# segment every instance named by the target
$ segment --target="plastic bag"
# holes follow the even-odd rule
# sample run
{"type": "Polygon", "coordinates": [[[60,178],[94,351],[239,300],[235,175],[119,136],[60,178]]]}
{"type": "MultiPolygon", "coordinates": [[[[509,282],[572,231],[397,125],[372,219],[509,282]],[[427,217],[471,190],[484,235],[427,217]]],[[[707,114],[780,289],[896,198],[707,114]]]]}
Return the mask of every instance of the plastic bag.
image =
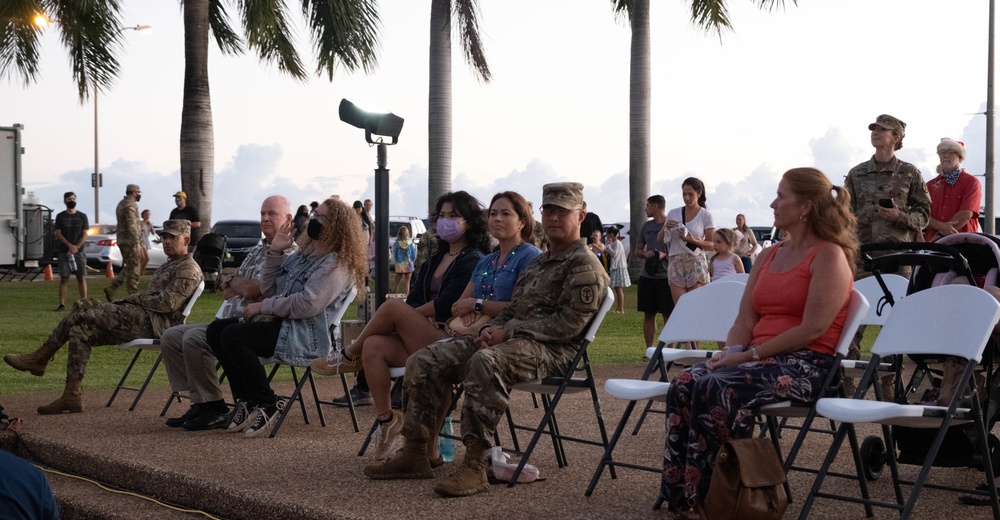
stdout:
{"type": "MultiPolygon", "coordinates": [[[[492,476],[496,479],[509,482],[518,465],[508,463],[509,455],[503,452],[502,447],[496,446],[490,449],[488,459],[492,476]]],[[[538,468],[530,464],[526,464],[518,477],[517,482],[522,483],[534,482],[539,476],[539,472],[538,468]]]]}

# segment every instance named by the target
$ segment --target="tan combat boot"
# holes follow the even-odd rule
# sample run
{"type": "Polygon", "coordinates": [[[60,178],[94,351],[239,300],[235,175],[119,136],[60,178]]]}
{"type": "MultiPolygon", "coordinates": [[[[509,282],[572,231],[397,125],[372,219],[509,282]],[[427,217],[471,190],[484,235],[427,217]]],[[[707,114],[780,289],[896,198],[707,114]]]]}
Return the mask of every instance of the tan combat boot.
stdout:
{"type": "Polygon", "coordinates": [[[59,414],[64,412],[75,413],[83,412],[82,395],[82,381],[78,380],[72,381],[67,379],[65,388],[62,396],[51,403],[47,405],[41,406],[37,409],[38,414],[46,415],[51,414],[59,414]]]}
{"type": "Polygon", "coordinates": [[[3,357],[4,361],[12,367],[20,371],[30,372],[33,376],[43,376],[47,367],[47,365],[54,355],[54,351],[43,346],[30,354],[8,354],[3,357]]]}
{"type": "Polygon", "coordinates": [[[403,447],[389,460],[381,464],[374,464],[364,467],[364,474],[370,478],[378,480],[391,479],[429,479],[433,477],[433,473],[430,462],[427,458],[427,452],[424,440],[415,441],[407,439],[403,447]]]}
{"type": "Polygon", "coordinates": [[[441,495],[449,497],[457,497],[468,496],[482,492],[489,491],[490,487],[487,476],[485,460],[488,448],[478,443],[467,447],[465,457],[458,470],[451,475],[440,481],[434,487],[434,491],[441,495]]]}

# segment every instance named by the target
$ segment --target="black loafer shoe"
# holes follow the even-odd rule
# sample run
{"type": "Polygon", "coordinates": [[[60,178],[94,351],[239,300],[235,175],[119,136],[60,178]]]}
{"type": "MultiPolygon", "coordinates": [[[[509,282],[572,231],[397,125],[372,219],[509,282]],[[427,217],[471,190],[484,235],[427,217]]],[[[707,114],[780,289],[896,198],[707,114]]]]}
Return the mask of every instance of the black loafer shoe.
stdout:
{"type": "Polygon", "coordinates": [[[193,430],[191,431],[218,429],[228,427],[229,419],[229,413],[221,413],[211,410],[205,410],[205,411],[189,421],[184,422],[182,426],[186,430],[193,430]]]}
{"type": "Polygon", "coordinates": [[[171,427],[181,427],[184,423],[197,417],[201,413],[202,409],[201,404],[194,404],[181,416],[167,419],[166,426],[171,427]]]}

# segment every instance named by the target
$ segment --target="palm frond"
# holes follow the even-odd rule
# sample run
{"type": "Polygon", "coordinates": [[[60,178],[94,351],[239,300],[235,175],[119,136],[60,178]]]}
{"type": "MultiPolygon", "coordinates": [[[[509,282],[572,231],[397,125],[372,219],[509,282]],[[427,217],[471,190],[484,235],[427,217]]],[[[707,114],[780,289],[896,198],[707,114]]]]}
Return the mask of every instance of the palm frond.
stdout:
{"type": "Polygon", "coordinates": [[[458,25],[458,29],[466,60],[476,73],[479,79],[487,83],[491,81],[491,75],[482,44],[478,22],[478,5],[477,0],[455,0],[454,11],[458,25]]]}
{"type": "Polygon", "coordinates": [[[25,86],[37,81],[39,70],[39,37],[41,30],[33,21],[34,16],[43,10],[39,0],[5,0],[0,3],[0,79],[11,79],[15,76],[19,76],[25,86]]]}
{"type": "Polygon", "coordinates": [[[308,76],[291,39],[293,32],[287,21],[287,12],[284,0],[240,0],[240,9],[242,16],[243,28],[248,48],[255,50],[262,61],[269,63],[276,63],[280,71],[286,73],[299,80],[304,80],[308,76]]]}
{"type": "Polygon", "coordinates": [[[375,69],[378,50],[380,46],[378,34],[381,26],[376,0],[302,0],[302,13],[306,17],[317,58],[316,75],[324,75],[332,81],[334,72],[339,64],[350,71],[363,70],[367,73],[375,69]]]}
{"type": "Polygon", "coordinates": [[[60,39],[69,52],[73,76],[77,83],[80,100],[86,100],[92,88],[107,89],[113,85],[120,68],[117,56],[121,49],[122,36],[121,31],[122,24],[119,0],[99,0],[77,1],[41,0],[47,11],[57,21],[56,25],[60,33],[60,39]]]}
{"type": "MultiPolygon", "coordinates": [[[[715,32],[721,38],[725,31],[733,29],[729,16],[725,0],[692,0],[691,11],[691,19],[692,23],[708,32],[715,32]]],[[[750,0],[760,9],[766,9],[769,13],[777,8],[784,8],[785,0],[750,0]]],[[[793,5],[797,5],[797,0],[790,0],[793,5]]]]}
{"type": "Polygon", "coordinates": [[[244,43],[242,39],[233,29],[230,22],[229,17],[221,0],[210,0],[209,5],[209,26],[218,46],[223,53],[229,55],[241,55],[244,51],[244,43]]]}
{"type": "Polygon", "coordinates": [[[616,21],[620,22],[630,23],[632,14],[632,0],[611,0],[612,7],[615,13],[616,21]]]}

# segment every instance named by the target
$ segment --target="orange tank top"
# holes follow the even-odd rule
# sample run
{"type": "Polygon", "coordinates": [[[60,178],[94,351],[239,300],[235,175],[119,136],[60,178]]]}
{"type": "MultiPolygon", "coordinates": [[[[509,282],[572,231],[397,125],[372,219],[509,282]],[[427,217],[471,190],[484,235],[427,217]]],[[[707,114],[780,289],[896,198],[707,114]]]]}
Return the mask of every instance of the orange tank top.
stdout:
{"type": "MultiPolygon", "coordinates": [[[[801,324],[805,305],[812,276],[810,268],[822,242],[815,246],[799,264],[784,273],[772,273],[770,269],[771,261],[778,248],[768,256],[761,270],[752,294],[752,306],[760,317],[753,330],[753,338],[751,344],[759,345],[773,338],[784,331],[801,324]]],[[[845,323],[850,293],[847,294],[840,310],[825,333],[805,347],[819,353],[833,355],[842,330],[845,323]]],[[[783,247],[783,242],[777,247],[783,247]]]]}

